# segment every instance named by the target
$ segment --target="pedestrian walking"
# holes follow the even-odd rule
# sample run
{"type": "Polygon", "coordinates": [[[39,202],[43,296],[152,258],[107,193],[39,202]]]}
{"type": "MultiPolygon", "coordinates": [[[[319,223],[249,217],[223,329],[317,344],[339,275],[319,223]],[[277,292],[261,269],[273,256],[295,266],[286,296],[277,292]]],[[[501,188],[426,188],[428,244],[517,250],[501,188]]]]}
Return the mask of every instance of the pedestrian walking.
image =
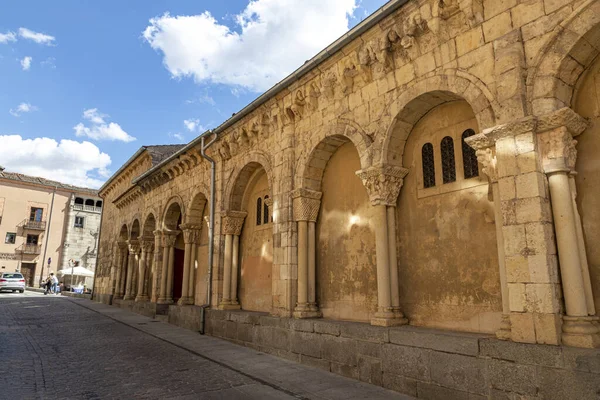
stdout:
{"type": "Polygon", "coordinates": [[[45,280],[44,286],[45,288],[44,294],[46,295],[50,292],[51,292],[53,280],[51,275],[50,276],[49,274],[45,280]]]}
{"type": "Polygon", "coordinates": [[[58,279],[57,278],[53,273],[50,274],[52,282],[51,285],[51,290],[53,294],[57,294],[58,279]]]}

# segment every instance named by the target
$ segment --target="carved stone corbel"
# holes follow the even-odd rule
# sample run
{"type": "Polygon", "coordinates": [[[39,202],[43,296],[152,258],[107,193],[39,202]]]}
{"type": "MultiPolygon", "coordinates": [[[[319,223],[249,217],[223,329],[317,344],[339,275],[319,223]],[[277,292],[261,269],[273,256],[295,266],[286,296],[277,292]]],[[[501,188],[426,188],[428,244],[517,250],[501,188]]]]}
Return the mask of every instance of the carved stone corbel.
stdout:
{"type": "Polygon", "coordinates": [[[375,206],[380,205],[395,206],[400,190],[403,185],[404,179],[410,170],[396,166],[385,164],[380,164],[356,172],[356,174],[362,181],[366,189],[370,199],[371,204],[375,206]]]}

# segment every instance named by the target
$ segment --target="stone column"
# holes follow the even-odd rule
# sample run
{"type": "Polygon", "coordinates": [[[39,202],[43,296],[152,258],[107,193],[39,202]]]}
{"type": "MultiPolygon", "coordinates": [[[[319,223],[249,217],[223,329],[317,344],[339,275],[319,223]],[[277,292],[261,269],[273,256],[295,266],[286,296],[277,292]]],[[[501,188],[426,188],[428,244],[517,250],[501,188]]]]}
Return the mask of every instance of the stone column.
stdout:
{"type": "Polygon", "coordinates": [[[172,290],[174,259],[174,245],[179,231],[163,231],[162,234],[163,255],[160,294],[157,304],[173,304],[172,294],[172,290]]]}
{"type": "Polygon", "coordinates": [[[135,298],[134,289],[134,271],[137,267],[138,256],[140,249],[140,245],[138,240],[128,240],[129,253],[129,257],[127,274],[126,289],[125,293],[124,300],[132,300],[135,298]]]}
{"type": "Polygon", "coordinates": [[[293,204],[293,216],[298,226],[298,245],[297,249],[298,253],[297,302],[293,314],[294,318],[317,318],[322,316],[316,301],[316,240],[315,236],[316,232],[315,225],[320,208],[322,193],[302,188],[292,192],[293,204]]]}
{"type": "Polygon", "coordinates": [[[180,305],[190,305],[194,304],[194,293],[195,287],[193,284],[194,274],[195,254],[201,227],[189,224],[181,225],[184,237],[185,248],[184,267],[184,272],[182,286],[182,296],[177,303],[180,305]]]}
{"type": "Polygon", "coordinates": [[[162,231],[160,230],[153,231],[154,237],[154,251],[152,267],[152,280],[153,278],[151,297],[151,302],[157,303],[160,295],[160,285],[162,277],[162,256],[163,252],[162,243],[162,231]]]}
{"type": "Polygon", "coordinates": [[[123,298],[124,292],[124,288],[123,286],[125,278],[126,268],[126,259],[128,251],[127,243],[123,242],[119,242],[118,247],[119,247],[118,251],[117,266],[116,287],[115,298],[119,299],[123,298]]]}
{"type": "Polygon", "coordinates": [[[236,309],[240,309],[240,305],[237,299],[237,283],[239,255],[239,239],[245,218],[248,213],[239,211],[228,211],[222,217],[222,235],[225,235],[224,263],[223,278],[223,288],[222,299],[219,305],[219,309],[225,309],[229,310],[236,309]]]}
{"type": "Polygon", "coordinates": [[[151,238],[146,238],[141,241],[141,256],[139,264],[138,285],[138,291],[137,295],[135,299],[136,302],[147,301],[149,300],[146,281],[147,273],[152,262],[152,258],[154,246],[154,240],[151,238]]]}
{"type": "MultiPolygon", "coordinates": [[[[576,142],[573,138],[574,134],[580,134],[579,129],[572,129],[572,125],[568,124],[564,126],[550,127],[538,136],[543,159],[543,166],[548,179],[560,266],[562,289],[565,303],[566,313],[563,317],[562,334],[562,343],[569,346],[593,348],[600,347],[600,331],[595,314],[595,307],[589,308],[587,299],[589,275],[585,251],[579,239],[576,206],[573,201],[573,195],[571,191],[570,174],[574,170],[576,157],[576,142]]],[[[555,116],[551,121],[556,121],[555,116]]]]}
{"type": "Polygon", "coordinates": [[[396,261],[396,242],[395,221],[389,221],[395,218],[396,201],[403,183],[403,179],[408,173],[407,169],[395,166],[380,164],[357,172],[363,183],[369,196],[371,204],[375,209],[374,226],[375,224],[377,266],[378,298],[378,309],[371,321],[371,325],[386,326],[394,326],[406,324],[408,320],[404,317],[399,305],[399,294],[397,268],[398,264],[390,265],[390,261],[396,261]],[[392,290],[392,285],[397,286],[392,290]]]}

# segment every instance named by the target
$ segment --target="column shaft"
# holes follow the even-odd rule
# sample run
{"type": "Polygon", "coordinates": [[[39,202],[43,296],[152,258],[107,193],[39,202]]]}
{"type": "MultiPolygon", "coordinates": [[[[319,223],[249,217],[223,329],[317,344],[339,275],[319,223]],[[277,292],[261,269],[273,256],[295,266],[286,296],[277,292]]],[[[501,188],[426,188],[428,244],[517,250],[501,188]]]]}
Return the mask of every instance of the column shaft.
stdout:
{"type": "Polygon", "coordinates": [[[391,317],[391,294],[390,277],[389,254],[388,228],[387,221],[387,211],[385,205],[377,205],[374,207],[375,211],[376,248],[377,270],[378,298],[378,311],[377,316],[381,318],[387,318],[391,317]]]}
{"type": "Polygon", "coordinates": [[[499,186],[498,182],[491,182],[494,206],[497,245],[499,272],[501,289],[502,305],[502,320],[500,328],[496,333],[496,335],[499,339],[506,340],[510,339],[511,326],[510,323],[510,309],[509,296],[506,272],[505,260],[504,239],[502,225],[503,227],[503,217],[502,213],[499,186]]]}
{"type": "Polygon", "coordinates": [[[231,284],[230,299],[233,304],[238,304],[237,297],[238,273],[239,265],[238,267],[239,261],[239,235],[233,235],[232,254],[232,260],[231,265],[232,263],[231,274],[231,284]]]}
{"type": "Polygon", "coordinates": [[[191,251],[192,243],[185,243],[184,263],[184,267],[182,283],[182,292],[181,297],[178,302],[179,305],[183,305],[188,304],[188,299],[189,279],[191,266],[190,263],[191,255],[191,251]]]}
{"type": "Polygon", "coordinates": [[[127,271],[129,267],[128,262],[128,253],[125,249],[122,255],[122,270],[121,277],[119,285],[119,297],[122,299],[125,293],[125,290],[127,271]]]}
{"type": "Polygon", "coordinates": [[[175,250],[174,246],[168,246],[168,258],[167,281],[167,289],[166,298],[168,303],[171,304],[173,301],[173,282],[174,274],[173,276],[174,270],[174,254],[175,250]]]}
{"type": "Polygon", "coordinates": [[[395,212],[396,208],[388,205],[387,210],[388,243],[390,273],[391,295],[391,300],[392,310],[396,313],[400,312],[399,286],[398,269],[396,246],[396,235],[395,212]]]}
{"type": "Polygon", "coordinates": [[[139,262],[138,285],[137,292],[136,301],[142,301],[144,292],[144,283],[146,266],[146,262],[148,254],[147,250],[142,249],[141,257],[139,262]]]}
{"type": "Polygon", "coordinates": [[[309,221],[308,224],[308,300],[311,311],[317,311],[316,296],[316,229],[314,221],[309,221]]]}
{"type": "Polygon", "coordinates": [[[122,272],[122,262],[121,251],[119,248],[117,251],[115,262],[115,274],[114,287],[113,291],[114,297],[119,297],[120,287],[120,283],[122,272]]]}
{"type": "Polygon", "coordinates": [[[308,242],[307,221],[298,221],[298,291],[297,308],[300,312],[308,307],[308,242]]]}
{"type": "Polygon", "coordinates": [[[163,304],[167,302],[167,281],[168,283],[167,274],[168,270],[169,252],[169,248],[165,246],[163,249],[162,267],[161,274],[160,289],[160,293],[158,303],[163,304]]]}
{"type": "Polygon", "coordinates": [[[231,277],[232,255],[232,244],[233,238],[231,234],[227,234],[225,238],[224,261],[223,286],[222,304],[230,304],[231,286],[231,277]]]}
{"type": "Polygon", "coordinates": [[[195,284],[196,274],[195,274],[197,254],[197,249],[198,245],[196,243],[192,243],[191,245],[190,266],[188,286],[188,294],[189,304],[195,304],[195,284]]]}

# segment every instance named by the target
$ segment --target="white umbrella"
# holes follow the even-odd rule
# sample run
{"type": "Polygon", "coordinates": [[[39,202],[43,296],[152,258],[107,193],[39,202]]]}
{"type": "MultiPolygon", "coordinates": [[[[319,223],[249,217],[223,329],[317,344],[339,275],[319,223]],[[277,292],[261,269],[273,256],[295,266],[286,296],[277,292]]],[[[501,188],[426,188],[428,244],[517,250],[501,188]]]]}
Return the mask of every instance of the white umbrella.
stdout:
{"type": "Polygon", "coordinates": [[[94,276],[94,272],[80,266],[75,266],[77,267],[62,269],[64,270],[60,270],[56,273],[63,275],[83,276],[84,277],[92,277],[94,276]]]}

